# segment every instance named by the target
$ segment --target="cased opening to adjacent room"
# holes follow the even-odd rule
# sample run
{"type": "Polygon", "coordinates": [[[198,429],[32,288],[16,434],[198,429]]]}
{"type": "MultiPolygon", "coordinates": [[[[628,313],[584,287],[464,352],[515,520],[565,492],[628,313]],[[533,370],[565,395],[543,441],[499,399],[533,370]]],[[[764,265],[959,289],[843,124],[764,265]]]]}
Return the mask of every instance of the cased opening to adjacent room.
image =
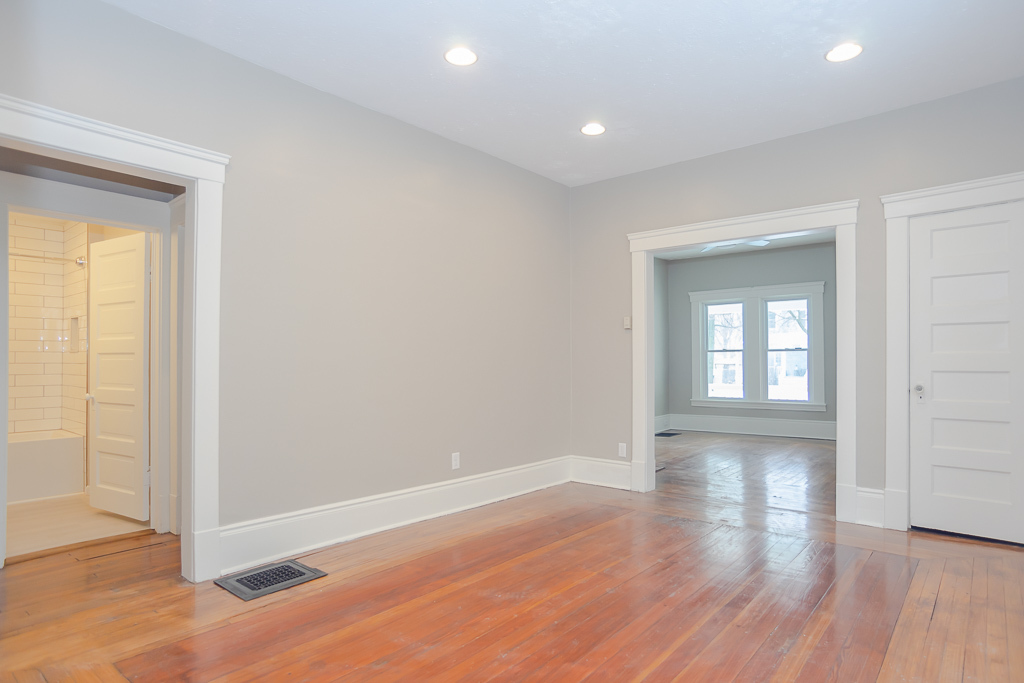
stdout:
{"type": "Polygon", "coordinates": [[[712,243],[654,259],[655,410],[657,489],[666,495],[723,506],[723,514],[761,515],[775,529],[780,520],[799,526],[809,516],[835,520],[836,336],[835,238],[827,232],[808,235],[712,243]]]}

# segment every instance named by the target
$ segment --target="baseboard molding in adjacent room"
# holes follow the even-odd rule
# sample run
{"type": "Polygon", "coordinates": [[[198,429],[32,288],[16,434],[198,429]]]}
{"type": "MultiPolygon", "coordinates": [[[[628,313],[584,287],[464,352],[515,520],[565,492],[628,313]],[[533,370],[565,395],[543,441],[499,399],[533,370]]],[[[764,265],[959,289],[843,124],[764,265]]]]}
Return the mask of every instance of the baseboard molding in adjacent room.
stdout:
{"type": "Polygon", "coordinates": [[[671,429],[671,415],[665,414],[666,415],[655,416],[655,432],[659,432],[671,429]]]}
{"type": "Polygon", "coordinates": [[[225,526],[220,531],[221,575],[226,574],[308,551],[421,521],[481,506],[571,481],[629,490],[631,466],[629,462],[576,456],[565,456],[544,461],[432,484],[225,526]]]}
{"type": "Polygon", "coordinates": [[[656,418],[656,430],[671,429],[723,433],[835,440],[836,436],[836,421],[805,420],[709,415],[671,414],[656,418]],[[657,427],[657,419],[668,418],[668,425],[657,427]]]}

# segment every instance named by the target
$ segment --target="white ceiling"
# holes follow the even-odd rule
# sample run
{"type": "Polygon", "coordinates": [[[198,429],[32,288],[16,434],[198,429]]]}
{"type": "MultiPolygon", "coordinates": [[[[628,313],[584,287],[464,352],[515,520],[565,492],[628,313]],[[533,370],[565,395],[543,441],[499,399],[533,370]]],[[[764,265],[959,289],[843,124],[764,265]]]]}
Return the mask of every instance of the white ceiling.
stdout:
{"type": "Polygon", "coordinates": [[[312,86],[480,150],[572,187],[852,120],[1024,75],[1024,0],[518,0],[174,0],[106,0],[137,15],[312,86]],[[832,64],[822,58],[828,49],[848,39],[863,44],[864,54],[851,62],[832,64]],[[479,53],[477,65],[459,68],[442,61],[444,51],[462,43],[479,53]],[[609,131],[594,139],[579,134],[581,124],[599,119],[609,131]]]}

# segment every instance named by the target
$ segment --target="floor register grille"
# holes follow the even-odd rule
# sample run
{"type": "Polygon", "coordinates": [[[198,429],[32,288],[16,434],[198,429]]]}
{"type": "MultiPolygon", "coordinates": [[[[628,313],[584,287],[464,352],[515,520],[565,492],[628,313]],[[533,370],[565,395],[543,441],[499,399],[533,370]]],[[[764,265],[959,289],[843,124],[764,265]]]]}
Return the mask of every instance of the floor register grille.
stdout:
{"type": "Polygon", "coordinates": [[[233,574],[216,580],[215,583],[240,598],[247,601],[282,590],[325,576],[325,572],[307,566],[292,560],[265,565],[233,574]]]}

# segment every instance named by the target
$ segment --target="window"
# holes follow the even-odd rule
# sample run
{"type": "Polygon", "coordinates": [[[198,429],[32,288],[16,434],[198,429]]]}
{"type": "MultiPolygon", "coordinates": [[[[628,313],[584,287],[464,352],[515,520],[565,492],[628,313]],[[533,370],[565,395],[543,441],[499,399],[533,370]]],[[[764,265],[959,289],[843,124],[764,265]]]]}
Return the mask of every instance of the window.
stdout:
{"type": "Polygon", "coordinates": [[[767,333],[767,396],[769,400],[785,400],[808,401],[810,397],[807,373],[807,355],[809,346],[808,315],[808,298],[765,302],[769,323],[767,333]]]}
{"type": "Polygon", "coordinates": [[[743,303],[707,305],[707,349],[708,397],[743,398],[743,303]]]}
{"type": "Polygon", "coordinates": [[[690,293],[693,343],[693,391],[691,403],[698,406],[719,406],[725,404],[740,404],[744,407],[799,410],[825,410],[822,306],[824,282],[785,285],[690,293]]]}

